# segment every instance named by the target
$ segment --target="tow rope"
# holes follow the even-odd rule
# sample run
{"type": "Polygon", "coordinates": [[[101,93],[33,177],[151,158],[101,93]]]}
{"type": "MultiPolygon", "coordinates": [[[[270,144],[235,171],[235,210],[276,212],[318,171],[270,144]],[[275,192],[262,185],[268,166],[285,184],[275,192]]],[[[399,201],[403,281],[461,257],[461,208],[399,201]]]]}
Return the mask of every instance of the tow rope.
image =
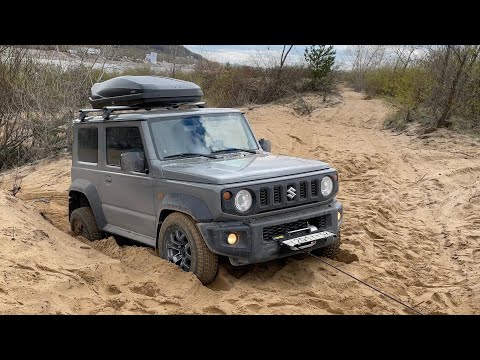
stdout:
{"type": "MultiPolygon", "coordinates": [[[[334,265],[331,264],[320,257],[317,256],[308,251],[301,248],[291,246],[290,248],[296,248],[296,250],[301,250],[302,252],[307,254],[318,260],[323,263],[331,267],[344,274],[361,283],[373,290],[400,304],[405,307],[409,309],[415,313],[419,315],[425,315],[413,307],[401,301],[381,290],[356,277],[348,273],[334,265]]],[[[281,243],[279,244],[286,245],[281,243]]]]}
{"type": "Polygon", "coordinates": [[[303,251],[306,253],[315,258],[321,262],[339,271],[344,274],[365,285],[375,291],[385,296],[398,303],[411,310],[417,314],[419,315],[423,315],[422,313],[413,307],[406,304],[383,291],[371,285],[360,279],[356,278],[356,277],[333,265],[327,262],[321,258],[309,252],[303,251]]]}

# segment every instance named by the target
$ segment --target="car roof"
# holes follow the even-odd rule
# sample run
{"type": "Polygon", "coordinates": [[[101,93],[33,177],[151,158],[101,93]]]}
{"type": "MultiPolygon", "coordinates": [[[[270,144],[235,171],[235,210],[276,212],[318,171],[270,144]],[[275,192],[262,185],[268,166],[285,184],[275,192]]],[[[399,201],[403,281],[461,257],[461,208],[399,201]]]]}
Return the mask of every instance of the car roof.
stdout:
{"type": "Polygon", "coordinates": [[[137,121],[153,119],[157,119],[197,115],[206,115],[228,113],[242,113],[242,111],[234,108],[192,108],[188,109],[165,109],[146,111],[147,110],[139,111],[131,111],[124,113],[113,113],[106,121],[101,115],[85,117],[84,122],[77,119],[73,120],[75,124],[86,124],[94,122],[108,122],[131,121],[137,121]]]}

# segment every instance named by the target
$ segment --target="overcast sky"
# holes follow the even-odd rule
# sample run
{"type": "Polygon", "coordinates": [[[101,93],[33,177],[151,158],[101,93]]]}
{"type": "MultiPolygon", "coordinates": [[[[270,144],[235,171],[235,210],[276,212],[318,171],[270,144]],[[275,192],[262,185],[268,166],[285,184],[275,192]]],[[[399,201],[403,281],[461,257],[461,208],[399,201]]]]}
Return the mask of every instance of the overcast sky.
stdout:
{"type": "MultiPolygon", "coordinates": [[[[224,63],[229,62],[233,64],[252,64],[256,61],[268,61],[269,56],[276,58],[278,58],[284,45],[184,45],[190,50],[200,54],[208,59],[224,63]]],[[[290,63],[301,61],[303,59],[303,55],[306,45],[295,45],[289,55],[288,59],[290,63]]],[[[336,57],[339,62],[344,61],[346,45],[334,45],[337,55],[336,57]]]]}

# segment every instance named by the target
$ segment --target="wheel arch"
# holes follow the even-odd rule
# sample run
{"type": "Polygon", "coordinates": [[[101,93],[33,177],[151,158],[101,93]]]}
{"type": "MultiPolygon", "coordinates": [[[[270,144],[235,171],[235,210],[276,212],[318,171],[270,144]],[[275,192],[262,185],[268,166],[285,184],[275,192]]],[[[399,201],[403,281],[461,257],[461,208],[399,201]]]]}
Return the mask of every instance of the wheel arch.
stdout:
{"type": "Polygon", "coordinates": [[[209,209],[203,200],[197,197],[189,195],[177,193],[170,194],[167,194],[162,200],[159,207],[160,209],[159,215],[157,221],[157,231],[156,248],[158,245],[158,238],[163,221],[172,213],[182,213],[192,218],[196,222],[206,222],[212,220],[212,215],[209,209]]]}
{"type": "Polygon", "coordinates": [[[72,212],[77,208],[84,206],[88,206],[91,208],[96,220],[98,227],[103,230],[107,223],[103,212],[101,203],[99,195],[96,188],[94,184],[87,180],[83,179],[77,179],[72,182],[69,191],[69,219],[72,212]]]}

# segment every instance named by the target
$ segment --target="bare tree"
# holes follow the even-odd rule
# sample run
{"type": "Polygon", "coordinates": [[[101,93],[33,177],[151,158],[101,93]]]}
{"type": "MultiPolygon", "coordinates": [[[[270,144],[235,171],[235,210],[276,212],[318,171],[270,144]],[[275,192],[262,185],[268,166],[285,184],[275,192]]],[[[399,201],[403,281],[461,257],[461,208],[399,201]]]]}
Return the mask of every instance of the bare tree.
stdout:
{"type": "Polygon", "coordinates": [[[6,47],[2,46],[0,60],[0,167],[8,168],[14,165],[46,156],[69,147],[71,143],[71,122],[79,108],[85,106],[92,80],[98,77],[94,74],[102,71],[107,61],[101,48],[97,55],[88,57],[81,53],[76,56],[71,55],[61,46],[50,49],[12,46],[6,47]]]}
{"type": "Polygon", "coordinates": [[[283,45],[283,47],[280,59],[280,69],[282,69],[285,63],[288,56],[294,45],[283,45]]]}
{"type": "Polygon", "coordinates": [[[422,47],[418,45],[394,45],[386,47],[388,52],[389,50],[392,54],[394,59],[394,64],[393,69],[394,73],[401,73],[405,71],[408,67],[414,63],[419,57],[417,53],[421,52],[422,47]]]}
{"type": "Polygon", "coordinates": [[[360,91],[365,89],[365,83],[368,71],[379,67],[384,59],[386,47],[381,45],[354,45],[347,48],[347,55],[351,63],[351,73],[355,91],[360,91]]]}
{"type": "Polygon", "coordinates": [[[170,76],[174,78],[179,67],[178,58],[179,46],[177,45],[169,45],[168,48],[168,61],[171,65],[170,66],[170,76]]]}
{"type": "Polygon", "coordinates": [[[434,128],[445,127],[451,126],[450,117],[463,106],[465,97],[469,95],[466,92],[472,82],[478,80],[475,76],[475,72],[477,68],[480,52],[480,45],[447,45],[443,46],[435,46],[431,47],[425,63],[432,80],[432,88],[429,102],[435,119],[434,128]]]}

